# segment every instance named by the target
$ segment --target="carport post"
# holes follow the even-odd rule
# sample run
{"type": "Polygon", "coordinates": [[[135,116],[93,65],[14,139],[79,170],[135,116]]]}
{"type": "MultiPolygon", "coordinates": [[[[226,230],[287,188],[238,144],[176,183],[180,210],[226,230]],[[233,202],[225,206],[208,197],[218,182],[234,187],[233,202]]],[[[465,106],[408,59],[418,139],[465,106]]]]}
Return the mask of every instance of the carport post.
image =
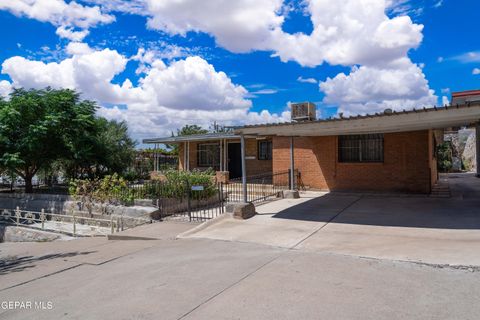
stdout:
{"type": "Polygon", "coordinates": [[[219,141],[219,154],[220,152],[219,159],[219,170],[221,171],[225,171],[223,167],[223,153],[224,155],[223,148],[223,141],[221,138],[219,141]]]}
{"type": "Polygon", "coordinates": [[[245,150],[245,139],[244,135],[241,135],[241,157],[242,177],[242,182],[243,198],[243,202],[247,204],[247,184],[246,169],[245,150]]]}
{"type": "Polygon", "coordinates": [[[157,156],[157,150],[158,146],[155,142],[154,146],[153,159],[154,160],[153,163],[154,170],[152,171],[156,172],[158,171],[157,162],[156,160],[157,156]]]}
{"type": "Polygon", "coordinates": [[[480,123],[479,121],[476,125],[476,170],[477,174],[476,174],[480,179],[480,123]]]}
{"type": "Polygon", "coordinates": [[[292,135],[290,138],[290,190],[294,190],[295,189],[295,185],[294,176],[295,178],[294,169],[294,138],[292,135]]]}
{"type": "Polygon", "coordinates": [[[184,158],[183,163],[183,171],[187,171],[187,142],[185,142],[187,141],[183,142],[183,152],[184,154],[183,153],[184,158]]]}
{"type": "Polygon", "coordinates": [[[187,141],[187,160],[186,165],[187,171],[190,171],[190,143],[191,142],[187,141]]]}

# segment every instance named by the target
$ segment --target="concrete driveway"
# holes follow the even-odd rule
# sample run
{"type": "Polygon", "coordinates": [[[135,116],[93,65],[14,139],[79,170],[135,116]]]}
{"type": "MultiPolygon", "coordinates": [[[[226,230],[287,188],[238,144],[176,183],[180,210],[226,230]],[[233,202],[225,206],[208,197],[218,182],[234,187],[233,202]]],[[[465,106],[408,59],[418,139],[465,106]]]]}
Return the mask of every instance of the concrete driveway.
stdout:
{"type": "Polygon", "coordinates": [[[186,235],[188,237],[217,239],[233,241],[258,243],[279,247],[383,259],[412,261],[431,264],[471,266],[480,266],[480,180],[471,174],[449,175],[453,198],[432,198],[424,196],[324,193],[307,192],[303,194],[301,199],[285,199],[257,207],[258,215],[248,220],[243,221],[223,218],[203,229],[186,235]]]}
{"type": "Polygon", "coordinates": [[[201,231],[197,229],[192,236],[214,236],[221,240],[203,239],[175,239],[179,233],[189,232],[192,224],[163,222],[132,229],[123,235],[156,238],[152,240],[123,241],[92,238],[46,243],[0,243],[0,319],[297,319],[477,319],[480,312],[480,267],[431,265],[384,259],[403,252],[411,252],[417,246],[436,251],[432,242],[446,241],[448,249],[438,255],[443,259],[453,259],[452,246],[457,243],[458,258],[468,249],[478,250],[477,242],[464,241],[479,232],[472,227],[478,226],[476,214],[464,203],[459,214],[451,211],[449,200],[421,198],[372,198],[355,195],[334,195],[310,194],[310,198],[274,202],[258,208],[263,213],[247,221],[230,221],[226,219],[214,222],[201,231]],[[422,209],[425,218],[405,220],[401,212],[410,206],[422,209]],[[44,303],[45,308],[8,307],[10,302],[44,303]],[[377,256],[383,259],[357,257],[369,251],[371,257],[377,256]],[[428,223],[428,216],[436,215],[435,224],[428,223]],[[455,220],[447,217],[456,214],[464,218],[455,220]],[[376,205],[374,212],[368,203],[376,205]]]}
{"type": "MultiPolygon", "coordinates": [[[[83,239],[72,242],[44,243],[25,249],[25,254],[31,258],[27,265],[24,254],[17,256],[24,269],[3,265],[0,282],[16,279],[8,288],[0,289],[0,303],[21,302],[44,303],[45,308],[0,307],[0,319],[232,319],[427,319],[477,319],[480,311],[480,272],[450,268],[439,268],[408,263],[368,259],[299,250],[292,250],[256,244],[199,239],[166,240],[143,241],[115,241],[93,244],[83,239]],[[49,250],[54,252],[67,251],[70,255],[46,257],[41,253],[49,250]],[[31,277],[37,268],[45,271],[49,268],[49,272],[31,277]]],[[[161,232],[168,231],[172,224],[155,224],[161,232]]]]}

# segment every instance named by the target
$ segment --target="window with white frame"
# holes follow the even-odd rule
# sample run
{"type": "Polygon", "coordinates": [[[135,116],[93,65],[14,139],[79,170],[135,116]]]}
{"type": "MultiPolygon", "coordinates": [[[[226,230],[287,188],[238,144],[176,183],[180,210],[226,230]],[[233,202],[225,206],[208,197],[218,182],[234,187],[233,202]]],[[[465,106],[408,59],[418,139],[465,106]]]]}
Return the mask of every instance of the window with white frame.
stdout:
{"type": "Polygon", "coordinates": [[[208,167],[215,168],[219,167],[220,159],[220,147],[218,143],[198,143],[197,146],[197,167],[208,167]]]}
{"type": "Polygon", "coordinates": [[[338,156],[339,162],[383,162],[384,158],[384,138],[383,134],[366,134],[362,135],[351,135],[339,136],[338,141],[338,156]]]}

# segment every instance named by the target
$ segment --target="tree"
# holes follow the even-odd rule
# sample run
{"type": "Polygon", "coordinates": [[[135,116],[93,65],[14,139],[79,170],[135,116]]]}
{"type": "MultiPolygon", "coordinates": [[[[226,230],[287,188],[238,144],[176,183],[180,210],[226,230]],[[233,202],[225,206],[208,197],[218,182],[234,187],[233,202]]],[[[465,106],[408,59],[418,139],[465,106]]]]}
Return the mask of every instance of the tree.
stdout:
{"type": "Polygon", "coordinates": [[[16,89],[10,94],[10,100],[0,102],[0,164],[5,168],[12,170],[25,180],[25,192],[33,192],[32,179],[40,168],[49,166],[57,159],[71,159],[74,155],[77,143],[94,130],[96,103],[86,100],[81,101],[77,92],[67,89],[54,89],[48,88],[43,90],[30,89],[32,90],[16,89]]]}
{"type": "MultiPolygon", "coordinates": [[[[197,125],[186,125],[181,128],[182,129],[177,129],[177,131],[176,136],[172,131],[172,137],[177,136],[186,136],[200,134],[207,134],[209,131],[197,125]]],[[[178,144],[174,144],[172,145],[168,145],[166,146],[170,149],[172,154],[178,155],[178,144]]]]}
{"type": "Polygon", "coordinates": [[[220,125],[215,121],[210,125],[209,130],[210,132],[215,133],[232,133],[234,128],[235,127],[230,126],[220,125]]]}
{"type": "Polygon", "coordinates": [[[452,147],[451,143],[452,142],[446,141],[441,144],[437,146],[437,162],[439,170],[443,172],[448,172],[451,170],[452,166],[452,147]]]}
{"type": "Polygon", "coordinates": [[[132,166],[135,156],[135,147],[136,143],[128,136],[128,126],[124,121],[120,122],[99,117],[95,119],[93,129],[82,137],[78,137],[73,149],[73,157],[62,162],[67,174],[71,178],[87,178],[102,177],[106,175],[115,173],[124,174],[128,168],[132,166]]]}
{"type": "Polygon", "coordinates": [[[177,129],[177,136],[184,136],[200,134],[205,134],[209,132],[208,130],[201,127],[197,125],[186,125],[181,128],[182,129],[177,129]]]}
{"type": "Polygon", "coordinates": [[[98,118],[96,122],[97,129],[99,133],[97,137],[97,144],[103,155],[97,164],[96,171],[101,175],[117,173],[122,174],[129,168],[132,166],[135,156],[135,150],[136,142],[129,137],[127,124],[123,121],[119,122],[113,120],[109,121],[103,118],[98,118]]]}

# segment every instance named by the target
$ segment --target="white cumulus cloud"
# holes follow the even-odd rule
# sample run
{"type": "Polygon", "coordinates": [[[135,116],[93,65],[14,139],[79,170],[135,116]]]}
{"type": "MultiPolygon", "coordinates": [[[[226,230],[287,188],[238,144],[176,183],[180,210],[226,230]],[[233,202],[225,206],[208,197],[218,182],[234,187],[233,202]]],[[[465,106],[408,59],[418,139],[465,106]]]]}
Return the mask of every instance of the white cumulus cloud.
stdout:
{"type": "Polygon", "coordinates": [[[148,24],[148,28],[159,30],[171,34],[185,35],[188,31],[207,33],[215,37],[217,42],[226,49],[236,52],[246,52],[256,49],[268,49],[273,30],[280,27],[284,20],[283,16],[277,14],[282,7],[282,0],[237,0],[233,1],[227,0],[215,0],[203,1],[193,0],[165,1],[147,0],[148,24]]]}
{"type": "Polygon", "coordinates": [[[89,28],[99,24],[111,23],[115,20],[114,16],[102,13],[98,6],[91,7],[82,5],[74,1],[68,2],[61,0],[2,0],[0,3],[0,10],[6,10],[18,16],[23,16],[44,22],[48,22],[57,27],[57,35],[71,40],[78,41],[82,40],[88,33],[89,28]],[[81,30],[74,30],[76,28],[81,30]]]}
{"type": "MultiPolygon", "coordinates": [[[[341,109],[362,110],[374,110],[393,105],[397,108],[410,108],[414,106],[434,102],[437,98],[430,89],[420,66],[411,62],[407,53],[421,44],[423,37],[423,25],[415,24],[407,14],[412,14],[413,8],[409,1],[375,0],[304,0],[302,7],[309,16],[313,25],[313,31],[309,34],[300,32],[292,34],[285,32],[282,28],[285,17],[284,2],[279,0],[267,0],[263,1],[245,0],[230,1],[224,0],[215,0],[204,2],[193,0],[163,1],[147,0],[148,27],[174,35],[184,35],[188,32],[204,32],[214,37],[219,45],[233,52],[246,52],[254,50],[271,51],[273,56],[285,62],[294,61],[303,66],[313,67],[326,63],[331,65],[360,66],[354,74],[346,75],[342,72],[332,79],[327,79],[320,87],[326,94],[325,102],[340,105],[341,109]],[[354,96],[358,97],[353,105],[347,102],[354,96]],[[373,88],[375,91],[355,92],[362,89],[373,88]],[[374,75],[381,76],[379,81],[374,75]],[[387,83],[395,84],[390,88],[387,83]],[[359,81],[360,76],[365,83],[359,81]],[[341,98],[346,92],[350,93],[341,98]]],[[[315,79],[304,79],[300,77],[297,81],[314,83],[315,79]]]]}
{"type": "Polygon", "coordinates": [[[0,83],[0,97],[7,98],[12,89],[12,85],[8,81],[4,80],[1,80],[0,83]]]}
{"type": "Polygon", "coordinates": [[[415,65],[407,58],[403,58],[391,63],[391,64],[382,68],[366,66],[356,67],[348,74],[341,73],[333,78],[329,78],[325,81],[320,83],[320,88],[326,95],[324,101],[325,103],[339,106],[339,111],[345,114],[360,114],[383,111],[386,107],[396,110],[408,109],[416,107],[422,107],[426,105],[432,105],[436,103],[437,98],[429,87],[426,79],[419,66],[415,65]]]}
{"type": "Polygon", "coordinates": [[[301,76],[300,75],[297,79],[298,82],[304,83],[308,83],[315,84],[319,82],[316,79],[312,78],[305,78],[301,76]]]}
{"type": "MultiPolygon", "coordinates": [[[[171,62],[167,65],[161,60],[146,56],[143,50],[131,60],[112,49],[95,50],[82,43],[72,43],[67,48],[68,58],[60,61],[47,63],[16,56],[5,60],[2,65],[2,73],[7,74],[15,87],[38,88],[49,86],[76,89],[86,98],[97,100],[103,105],[98,113],[111,119],[126,120],[134,137],[142,138],[168,134],[186,124],[198,124],[206,126],[215,121],[225,124],[234,124],[285,121],[290,113],[274,114],[267,111],[254,112],[250,110],[252,104],[248,98],[248,92],[243,86],[235,84],[224,72],[218,71],[204,59],[194,56],[171,62]],[[114,83],[114,78],[125,70],[127,62],[141,60],[145,67],[144,76],[139,79],[138,86],[134,86],[128,78],[121,84],[114,83]],[[104,105],[116,105],[113,108],[104,105]]],[[[9,88],[10,82],[0,82],[0,94],[3,87],[9,88]]]]}

